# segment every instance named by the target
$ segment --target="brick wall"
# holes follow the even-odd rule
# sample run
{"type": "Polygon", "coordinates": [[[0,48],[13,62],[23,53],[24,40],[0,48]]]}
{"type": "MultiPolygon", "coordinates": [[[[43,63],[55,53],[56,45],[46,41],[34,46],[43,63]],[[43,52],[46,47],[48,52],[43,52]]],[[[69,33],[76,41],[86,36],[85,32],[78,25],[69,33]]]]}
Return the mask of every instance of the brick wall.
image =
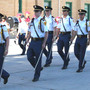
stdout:
{"type": "MultiPolygon", "coordinates": [[[[78,9],[83,8],[84,9],[85,2],[86,3],[90,3],[90,0],[60,0],[60,3],[59,0],[50,0],[52,1],[52,5],[51,5],[53,9],[52,11],[52,15],[56,17],[57,16],[59,16],[59,13],[61,17],[62,13],[62,6],[66,4],[66,2],[72,2],[72,17],[76,19],[78,18],[78,9]]],[[[18,0],[0,0],[0,12],[7,15],[8,16],[16,16],[18,12],[18,0]]],[[[33,15],[34,15],[33,10],[33,5],[35,5],[35,2],[36,0],[22,0],[22,11],[24,15],[26,11],[30,11],[31,14],[30,15],[31,19],[33,15]]],[[[39,5],[43,7],[44,5],[44,0],[37,0],[37,3],[39,5]]],[[[43,13],[42,14],[43,16],[43,13]]]]}
{"type": "Polygon", "coordinates": [[[72,2],[72,17],[76,19],[78,19],[78,9],[82,9],[80,8],[84,9],[85,5],[85,3],[90,3],[90,0],[60,0],[60,2],[59,4],[59,0],[52,0],[53,13],[52,14],[56,17],[57,16],[61,16],[62,14],[62,6],[66,5],[66,2],[72,2]],[[60,14],[59,12],[60,9],[60,14]]]}
{"type": "Polygon", "coordinates": [[[8,16],[12,16],[16,15],[16,14],[18,10],[17,6],[18,8],[18,0],[0,0],[0,12],[8,16]]]}
{"type": "Polygon", "coordinates": [[[26,11],[30,11],[30,17],[32,18],[34,14],[33,11],[33,5],[35,5],[35,0],[22,0],[22,11],[24,15],[26,11]]]}
{"type": "Polygon", "coordinates": [[[56,17],[57,16],[59,15],[59,4],[58,0],[52,0],[52,5],[51,5],[53,9],[52,11],[52,15],[56,17]]]}

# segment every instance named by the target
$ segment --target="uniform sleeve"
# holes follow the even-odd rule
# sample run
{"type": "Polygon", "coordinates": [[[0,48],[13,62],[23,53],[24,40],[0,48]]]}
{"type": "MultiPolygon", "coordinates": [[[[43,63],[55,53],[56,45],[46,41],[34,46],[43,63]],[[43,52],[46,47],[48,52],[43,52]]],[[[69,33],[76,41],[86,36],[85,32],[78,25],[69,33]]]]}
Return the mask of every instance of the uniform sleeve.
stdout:
{"type": "Polygon", "coordinates": [[[74,19],[70,19],[71,23],[71,27],[73,31],[75,28],[75,23],[76,23],[74,19]]]}
{"type": "Polygon", "coordinates": [[[57,27],[57,24],[54,17],[53,19],[53,27],[57,27]]]}
{"type": "Polygon", "coordinates": [[[46,21],[42,22],[44,23],[44,31],[47,32],[48,32],[47,23],[46,21]]]}
{"type": "Polygon", "coordinates": [[[88,23],[88,31],[90,31],[90,20],[88,23]]]}
{"type": "Polygon", "coordinates": [[[77,31],[78,31],[78,24],[77,26],[75,22],[74,29],[72,30],[77,31]]]}
{"type": "Polygon", "coordinates": [[[9,37],[8,31],[5,25],[3,28],[4,35],[6,40],[7,37],[9,37]]]}
{"type": "Polygon", "coordinates": [[[31,29],[32,23],[29,23],[28,27],[28,31],[31,32],[31,29]]]}

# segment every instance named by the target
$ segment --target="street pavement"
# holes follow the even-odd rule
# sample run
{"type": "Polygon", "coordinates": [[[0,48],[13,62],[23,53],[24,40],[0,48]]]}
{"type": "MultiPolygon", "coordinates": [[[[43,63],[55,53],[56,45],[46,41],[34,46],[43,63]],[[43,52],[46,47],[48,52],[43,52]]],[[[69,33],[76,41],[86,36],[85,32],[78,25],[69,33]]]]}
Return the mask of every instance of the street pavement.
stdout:
{"type": "MultiPolygon", "coordinates": [[[[69,53],[70,55],[70,63],[67,70],[61,70],[63,63],[63,62],[60,56],[58,55],[57,50],[56,43],[54,44],[53,49],[53,61],[50,67],[46,68],[41,72],[41,76],[38,82],[32,82],[33,77],[34,73],[34,69],[30,64],[27,59],[27,57],[26,55],[22,56],[20,56],[21,52],[22,52],[19,46],[15,44],[14,43],[14,39],[11,39],[10,42],[9,53],[5,59],[4,68],[6,70],[10,73],[10,77],[8,82],[5,86],[3,83],[3,79],[1,80],[0,85],[0,90],[90,90],[90,45],[87,49],[87,50],[85,58],[87,61],[86,67],[82,73],[76,73],[76,71],[78,68],[78,61],[75,57],[73,52],[74,48],[74,44],[71,45],[69,53]]],[[[42,67],[45,63],[46,57],[43,54],[42,65],[42,67]]]]}

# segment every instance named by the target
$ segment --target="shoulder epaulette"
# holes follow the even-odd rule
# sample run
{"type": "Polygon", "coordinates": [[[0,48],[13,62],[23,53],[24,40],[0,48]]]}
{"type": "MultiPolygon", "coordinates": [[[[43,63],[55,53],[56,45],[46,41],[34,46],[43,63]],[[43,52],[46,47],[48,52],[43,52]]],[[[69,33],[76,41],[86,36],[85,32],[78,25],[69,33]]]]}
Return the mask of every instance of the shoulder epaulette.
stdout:
{"type": "Polygon", "coordinates": [[[54,16],[51,17],[54,18],[54,16]]]}
{"type": "Polygon", "coordinates": [[[77,25],[79,22],[79,20],[77,20],[76,23],[77,25]]]}
{"type": "Polygon", "coordinates": [[[34,19],[35,18],[32,18],[31,23],[33,23],[34,19]]]}
{"type": "Polygon", "coordinates": [[[72,17],[69,18],[74,19],[72,17]]]}
{"type": "Polygon", "coordinates": [[[42,19],[45,20],[45,16],[44,15],[42,19]]]}
{"type": "Polygon", "coordinates": [[[87,18],[86,21],[89,21],[87,18]]]}

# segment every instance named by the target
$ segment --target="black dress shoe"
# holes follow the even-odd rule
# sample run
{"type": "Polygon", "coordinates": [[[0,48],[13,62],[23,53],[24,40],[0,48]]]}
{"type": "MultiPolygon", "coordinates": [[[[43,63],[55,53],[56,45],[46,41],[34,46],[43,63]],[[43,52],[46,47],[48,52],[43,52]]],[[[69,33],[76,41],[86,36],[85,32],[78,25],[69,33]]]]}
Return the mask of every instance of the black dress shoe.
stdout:
{"type": "Polygon", "coordinates": [[[49,67],[51,65],[49,64],[45,64],[44,67],[49,67]]]}
{"type": "Polygon", "coordinates": [[[62,69],[62,70],[67,69],[67,66],[63,66],[62,69]]]}
{"type": "Polygon", "coordinates": [[[84,69],[85,68],[85,64],[88,62],[84,61],[84,63],[82,67],[84,69]]]}
{"type": "Polygon", "coordinates": [[[8,79],[10,75],[9,74],[8,78],[5,78],[4,80],[4,84],[7,84],[8,83],[8,79]]]}
{"type": "Polygon", "coordinates": [[[31,81],[34,82],[35,82],[39,80],[39,78],[35,78],[31,81]]]}
{"type": "Polygon", "coordinates": [[[76,72],[78,73],[83,72],[83,69],[78,69],[76,72]]]}
{"type": "Polygon", "coordinates": [[[16,44],[16,40],[14,40],[15,45],[16,44]]]}
{"type": "Polygon", "coordinates": [[[25,53],[20,54],[23,55],[25,55],[25,53]]]}

